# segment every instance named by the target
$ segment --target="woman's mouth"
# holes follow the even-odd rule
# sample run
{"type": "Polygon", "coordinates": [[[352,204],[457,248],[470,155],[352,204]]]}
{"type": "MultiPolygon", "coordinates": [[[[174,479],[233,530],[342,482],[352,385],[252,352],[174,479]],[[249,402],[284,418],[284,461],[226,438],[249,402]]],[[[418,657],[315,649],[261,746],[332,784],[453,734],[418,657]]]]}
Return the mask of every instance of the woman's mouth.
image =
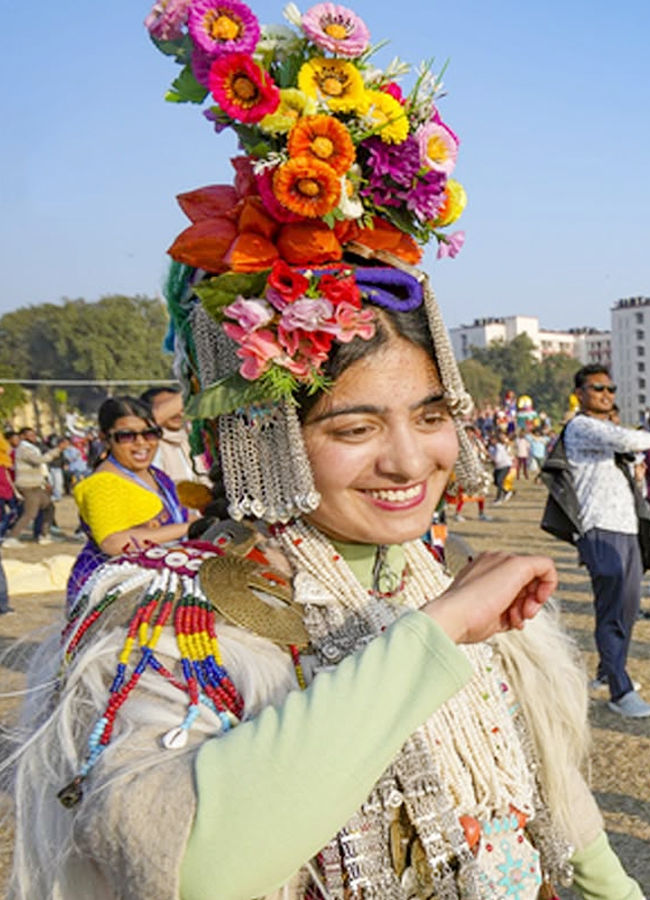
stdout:
{"type": "Polygon", "coordinates": [[[374,504],[386,509],[407,509],[417,505],[422,501],[426,493],[426,487],[424,481],[422,483],[405,488],[398,488],[371,490],[365,490],[364,493],[371,499],[374,504]]]}

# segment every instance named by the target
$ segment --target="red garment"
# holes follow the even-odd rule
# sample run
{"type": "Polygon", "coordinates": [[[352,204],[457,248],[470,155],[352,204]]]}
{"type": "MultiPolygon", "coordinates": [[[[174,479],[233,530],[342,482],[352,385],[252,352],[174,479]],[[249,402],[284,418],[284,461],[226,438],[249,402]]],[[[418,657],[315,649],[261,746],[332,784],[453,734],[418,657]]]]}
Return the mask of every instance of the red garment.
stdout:
{"type": "Polygon", "coordinates": [[[8,471],[6,467],[0,465],[0,500],[11,500],[14,496],[14,491],[11,483],[9,479],[8,471]]]}

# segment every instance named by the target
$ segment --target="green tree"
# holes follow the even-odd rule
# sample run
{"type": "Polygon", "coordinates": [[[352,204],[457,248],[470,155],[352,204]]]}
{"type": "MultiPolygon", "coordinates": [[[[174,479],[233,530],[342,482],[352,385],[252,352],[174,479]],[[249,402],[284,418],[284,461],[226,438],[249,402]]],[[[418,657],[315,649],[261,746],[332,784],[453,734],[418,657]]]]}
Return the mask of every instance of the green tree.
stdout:
{"type": "MultiPolygon", "coordinates": [[[[4,427],[5,423],[9,423],[13,416],[14,412],[18,407],[22,406],[26,399],[26,395],[19,385],[12,384],[0,385],[0,426],[4,427]]],[[[5,365],[0,365],[0,379],[5,378],[12,379],[14,376],[10,369],[5,365]]]]}
{"type": "Polygon", "coordinates": [[[500,397],[502,385],[502,377],[492,369],[475,358],[470,358],[461,362],[459,366],[465,385],[478,408],[488,404],[498,403],[500,397]]]}
{"type": "Polygon", "coordinates": [[[579,360],[562,354],[554,354],[545,358],[535,366],[529,392],[534,399],[537,411],[545,411],[555,423],[561,421],[569,406],[569,397],[573,390],[573,376],[582,364],[579,360]]]}
{"type": "MultiPolygon", "coordinates": [[[[170,359],[162,353],[162,344],[168,323],[166,309],[160,300],[141,296],[131,297],[113,294],[91,304],[82,299],[64,301],[61,305],[45,304],[23,308],[0,317],[0,366],[12,377],[19,379],[42,379],[117,380],[128,381],[167,379],[171,377],[170,359]]],[[[69,388],[69,405],[94,410],[106,394],[105,389],[69,388]]]]}
{"type": "Polygon", "coordinates": [[[502,340],[494,341],[486,348],[473,348],[472,357],[499,375],[502,380],[502,390],[507,391],[511,390],[518,394],[529,393],[533,370],[536,364],[534,353],[535,346],[532,340],[527,334],[523,333],[514,338],[511,342],[507,343],[502,340]]]}

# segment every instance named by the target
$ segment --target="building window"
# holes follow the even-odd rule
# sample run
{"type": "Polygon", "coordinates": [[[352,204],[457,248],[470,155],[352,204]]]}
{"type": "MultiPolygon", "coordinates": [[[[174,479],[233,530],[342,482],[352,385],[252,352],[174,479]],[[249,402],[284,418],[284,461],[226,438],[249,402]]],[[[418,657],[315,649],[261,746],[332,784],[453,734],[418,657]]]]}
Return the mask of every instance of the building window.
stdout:
{"type": "Polygon", "coordinates": [[[646,382],[645,378],[638,378],[638,388],[642,389],[646,387],[646,382]]]}
{"type": "Polygon", "coordinates": [[[646,400],[646,395],[644,394],[639,394],[638,397],[638,403],[641,405],[645,406],[646,400]]]}
{"type": "Polygon", "coordinates": [[[637,346],[637,356],[644,356],[645,354],[645,348],[642,346],[637,346]]]}
{"type": "Polygon", "coordinates": [[[635,319],[637,324],[643,324],[644,320],[644,314],[641,312],[636,312],[635,315],[635,319]]]}
{"type": "Polygon", "coordinates": [[[639,329],[637,329],[636,334],[636,339],[639,340],[644,340],[644,331],[639,329]]]}
{"type": "Polygon", "coordinates": [[[637,364],[637,368],[638,372],[645,372],[645,364],[644,362],[640,362],[637,364]]]}

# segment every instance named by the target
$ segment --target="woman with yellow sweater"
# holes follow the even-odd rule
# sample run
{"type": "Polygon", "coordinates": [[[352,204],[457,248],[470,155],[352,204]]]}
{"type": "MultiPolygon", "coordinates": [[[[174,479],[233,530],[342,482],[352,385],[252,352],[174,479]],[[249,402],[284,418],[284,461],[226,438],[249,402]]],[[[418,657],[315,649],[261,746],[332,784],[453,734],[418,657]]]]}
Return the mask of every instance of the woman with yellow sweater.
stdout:
{"type": "Polygon", "coordinates": [[[74,497],[78,507],[83,529],[88,539],[73,568],[68,584],[68,597],[70,602],[81,586],[101,563],[130,549],[151,544],[161,544],[185,538],[189,523],[187,509],[181,505],[173,482],[160,470],[151,465],[160,440],[160,430],[153,420],[149,407],[141,401],[127,396],[108,398],[102,405],[98,414],[99,427],[107,448],[107,453],[93,474],[75,487],[74,497]]]}

